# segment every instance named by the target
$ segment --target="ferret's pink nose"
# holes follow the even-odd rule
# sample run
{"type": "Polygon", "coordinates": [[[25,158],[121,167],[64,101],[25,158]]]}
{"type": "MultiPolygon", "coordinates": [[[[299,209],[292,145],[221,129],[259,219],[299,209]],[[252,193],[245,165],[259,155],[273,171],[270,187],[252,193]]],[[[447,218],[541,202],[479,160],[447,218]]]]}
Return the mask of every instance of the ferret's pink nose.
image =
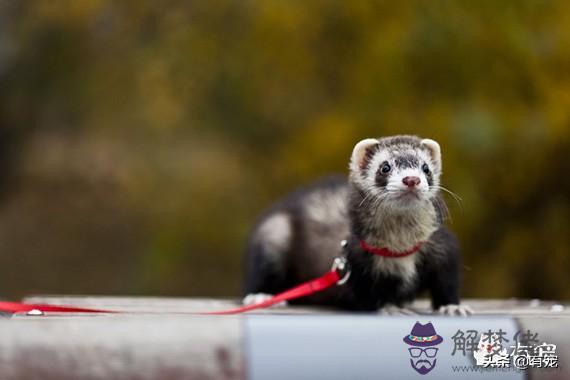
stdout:
{"type": "Polygon", "coordinates": [[[421,181],[419,177],[413,176],[407,176],[402,179],[402,180],[405,185],[410,188],[412,188],[420,184],[421,181]]]}

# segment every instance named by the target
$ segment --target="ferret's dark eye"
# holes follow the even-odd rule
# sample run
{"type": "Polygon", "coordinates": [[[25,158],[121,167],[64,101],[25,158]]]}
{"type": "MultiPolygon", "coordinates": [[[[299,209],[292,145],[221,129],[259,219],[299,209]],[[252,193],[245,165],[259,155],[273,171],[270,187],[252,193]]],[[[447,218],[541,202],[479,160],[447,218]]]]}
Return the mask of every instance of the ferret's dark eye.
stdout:
{"type": "Polygon", "coordinates": [[[427,175],[429,175],[431,172],[428,165],[425,162],[422,166],[422,171],[427,175]]]}
{"type": "Polygon", "coordinates": [[[384,162],[381,167],[381,173],[386,174],[390,172],[391,171],[391,167],[389,163],[388,162],[384,162]]]}

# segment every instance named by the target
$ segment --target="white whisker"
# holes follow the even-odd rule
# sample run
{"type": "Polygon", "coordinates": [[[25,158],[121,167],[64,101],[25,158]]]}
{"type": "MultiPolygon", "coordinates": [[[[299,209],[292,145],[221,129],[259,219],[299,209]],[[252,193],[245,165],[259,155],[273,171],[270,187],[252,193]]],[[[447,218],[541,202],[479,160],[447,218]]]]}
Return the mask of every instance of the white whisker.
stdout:
{"type": "Polygon", "coordinates": [[[362,200],[359,204],[358,207],[359,209],[368,199],[368,198],[372,196],[373,195],[372,193],[368,193],[362,200]]]}
{"type": "Polygon", "coordinates": [[[436,189],[444,191],[453,197],[453,198],[461,208],[463,199],[455,193],[444,187],[440,185],[434,185],[429,187],[432,189],[436,189]]]}

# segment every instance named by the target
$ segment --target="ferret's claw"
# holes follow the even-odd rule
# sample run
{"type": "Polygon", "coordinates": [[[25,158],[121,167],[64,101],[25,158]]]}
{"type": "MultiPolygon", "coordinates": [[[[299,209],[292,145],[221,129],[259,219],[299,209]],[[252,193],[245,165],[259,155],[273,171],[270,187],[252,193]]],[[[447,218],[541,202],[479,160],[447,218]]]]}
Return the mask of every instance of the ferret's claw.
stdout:
{"type": "Polygon", "coordinates": [[[437,314],[445,315],[450,316],[459,316],[466,317],[475,313],[473,311],[468,305],[465,305],[449,304],[441,307],[437,310],[437,314]]]}
{"type": "Polygon", "coordinates": [[[418,313],[412,309],[399,307],[395,306],[386,306],[379,311],[380,315],[397,316],[408,316],[417,315],[418,313]]]}

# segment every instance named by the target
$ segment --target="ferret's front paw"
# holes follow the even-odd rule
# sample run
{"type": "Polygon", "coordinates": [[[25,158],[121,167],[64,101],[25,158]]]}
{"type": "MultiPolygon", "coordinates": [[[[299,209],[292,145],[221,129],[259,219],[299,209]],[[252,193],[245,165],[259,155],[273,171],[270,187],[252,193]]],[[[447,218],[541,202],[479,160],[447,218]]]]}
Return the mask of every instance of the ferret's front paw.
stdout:
{"type": "Polygon", "coordinates": [[[437,311],[438,314],[450,316],[461,316],[466,317],[473,314],[473,310],[468,306],[466,305],[448,304],[450,305],[441,306],[437,311]]]}
{"type": "MultiPolygon", "coordinates": [[[[247,306],[250,305],[262,303],[272,298],[273,296],[274,295],[263,293],[257,293],[253,294],[249,294],[245,297],[243,298],[242,303],[247,306]]],[[[274,305],[271,306],[273,307],[284,307],[288,305],[288,304],[285,300],[274,305]]]]}
{"type": "Polygon", "coordinates": [[[407,316],[416,315],[419,314],[415,311],[411,309],[403,307],[399,307],[391,305],[388,305],[379,310],[379,314],[381,315],[394,316],[407,316]]]}

